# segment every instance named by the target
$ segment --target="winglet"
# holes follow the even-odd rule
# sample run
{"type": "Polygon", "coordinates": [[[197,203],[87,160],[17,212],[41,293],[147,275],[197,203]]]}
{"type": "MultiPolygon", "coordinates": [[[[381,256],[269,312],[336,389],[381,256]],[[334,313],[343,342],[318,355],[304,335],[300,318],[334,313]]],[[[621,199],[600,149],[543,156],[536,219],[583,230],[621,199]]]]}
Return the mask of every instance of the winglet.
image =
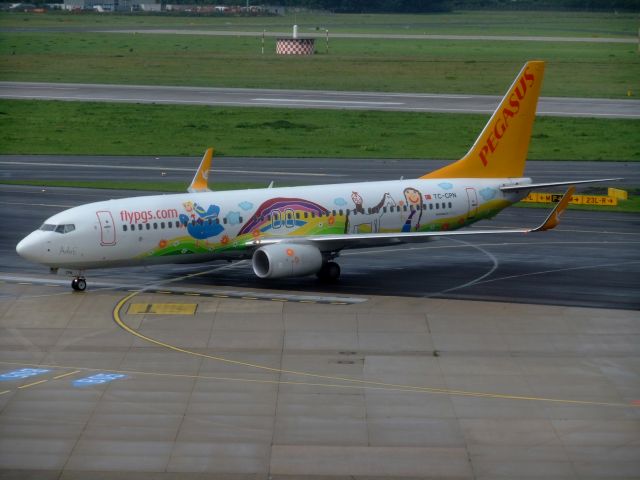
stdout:
{"type": "Polygon", "coordinates": [[[205,153],[194,177],[188,189],[188,193],[193,193],[211,191],[208,186],[208,179],[214,148],[208,148],[205,153]]]}
{"type": "Polygon", "coordinates": [[[563,214],[567,207],[575,190],[575,186],[570,186],[561,199],[549,215],[543,224],[536,228],[531,231],[533,232],[540,231],[544,231],[552,229],[559,224],[561,215],[563,214]]]}

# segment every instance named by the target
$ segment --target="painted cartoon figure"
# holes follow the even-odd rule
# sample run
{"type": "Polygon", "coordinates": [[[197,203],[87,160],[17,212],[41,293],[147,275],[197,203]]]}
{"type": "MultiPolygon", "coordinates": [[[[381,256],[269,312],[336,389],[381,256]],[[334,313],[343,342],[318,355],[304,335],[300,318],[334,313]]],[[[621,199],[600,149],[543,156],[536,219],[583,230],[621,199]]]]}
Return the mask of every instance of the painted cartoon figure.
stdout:
{"type": "Polygon", "coordinates": [[[186,211],[191,213],[190,217],[184,213],[179,216],[181,224],[186,227],[189,234],[197,240],[204,240],[218,235],[224,231],[224,227],[219,222],[218,218],[220,211],[220,207],[216,205],[210,205],[207,210],[196,203],[192,202],[185,202],[183,205],[186,211]]]}
{"type": "Polygon", "coordinates": [[[371,213],[365,213],[362,196],[357,192],[353,192],[351,197],[355,207],[355,214],[349,215],[348,220],[348,226],[346,230],[349,233],[376,233],[393,227],[392,222],[386,227],[384,223],[385,216],[392,220],[392,217],[384,214],[390,212],[389,207],[397,205],[392,196],[388,193],[383,194],[381,199],[376,206],[371,208],[371,213]]]}
{"type": "Polygon", "coordinates": [[[423,204],[422,196],[421,192],[414,188],[409,187],[404,189],[404,195],[407,207],[408,207],[408,215],[402,228],[402,232],[418,231],[420,227],[420,221],[422,216],[423,204]]]}
{"type": "Polygon", "coordinates": [[[354,191],[351,196],[353,202],[355,206],[355,210],[357,214],[364,214],[365,212],[363,206],[363,200],[360,194],[359,193],[354,191]]]}

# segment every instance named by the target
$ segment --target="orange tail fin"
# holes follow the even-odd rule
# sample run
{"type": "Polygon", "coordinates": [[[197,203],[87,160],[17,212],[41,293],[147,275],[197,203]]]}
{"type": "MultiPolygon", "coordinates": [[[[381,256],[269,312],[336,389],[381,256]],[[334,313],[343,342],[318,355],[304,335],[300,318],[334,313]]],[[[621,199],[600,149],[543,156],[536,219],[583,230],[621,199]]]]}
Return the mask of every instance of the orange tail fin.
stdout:
{"type": "Polygon", "coordinates": [[[496,178],[521,177],[524,172],[529,143],[538,100],[544,75],[544,61],[531,61],[526,63],[520,72],[470,150],[463,158],[440,169],[422,176],[423,179],[434,178],[496,178]]]}

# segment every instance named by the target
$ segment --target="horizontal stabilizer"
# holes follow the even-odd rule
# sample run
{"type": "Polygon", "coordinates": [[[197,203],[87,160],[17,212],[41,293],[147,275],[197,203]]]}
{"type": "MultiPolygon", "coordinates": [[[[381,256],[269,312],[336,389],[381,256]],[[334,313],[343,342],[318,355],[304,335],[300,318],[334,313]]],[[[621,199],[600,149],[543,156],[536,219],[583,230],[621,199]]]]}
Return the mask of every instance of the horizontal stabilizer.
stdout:
{"type": "Polygon", "coordinates": [[[607,178],[605,179],[595,179],[589,180],[571,181],[557,182],[541,183],[521,185],[513,185],[500,187],[500,190],[504,192],[515,191],[530,190],[538,188],[542,188],[551,187],[595,183],[613,181],[618,181],[623,179],[621,178],[607,178]]]}

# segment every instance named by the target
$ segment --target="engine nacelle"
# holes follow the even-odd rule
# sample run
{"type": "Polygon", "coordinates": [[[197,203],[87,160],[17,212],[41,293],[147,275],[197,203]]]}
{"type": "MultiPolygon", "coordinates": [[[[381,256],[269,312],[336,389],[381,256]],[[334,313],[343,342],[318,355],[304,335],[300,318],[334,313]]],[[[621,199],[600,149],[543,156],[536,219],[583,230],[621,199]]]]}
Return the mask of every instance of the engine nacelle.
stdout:
{"type": "Polygon", "coordinates": [[[322,255],[319,249],[311,245],[288,243],[282,243],[264,246],[259,248],[254,252],[252,259],[252,265],[254,273],[260,278],[279,278],[310,275],[318,272],[322,266],[322,255]]]}

